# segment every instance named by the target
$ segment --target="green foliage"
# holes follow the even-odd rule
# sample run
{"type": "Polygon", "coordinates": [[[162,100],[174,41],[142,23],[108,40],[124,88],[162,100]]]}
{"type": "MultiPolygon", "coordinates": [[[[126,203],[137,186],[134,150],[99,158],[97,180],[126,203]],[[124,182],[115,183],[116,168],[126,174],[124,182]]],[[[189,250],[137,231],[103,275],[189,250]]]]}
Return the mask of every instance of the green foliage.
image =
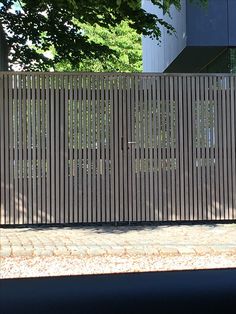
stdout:
{"type": "Polygon", "coordinates": [[[119,25],[109,29],[96,25],[92,26],[88,24],[81,24],[79,25],[89,39],[89,41],[92,41],[98,44],[109,46],[115,53],[107,56],[107,57],[103,62],[98,58],[94,59],[86,58],[75,66],[67,60],[65,60],[55,65],[55,71],[80,71],[103,72],[142,72],[142,56],[141,35],[139,35],[128,25],[128,21],[123,21],[119,25]]]}
{"type": "MultiPolygon", "coordinates": [[[[49,0],[0,0],[0,22],[4,28],[9,48],[9,57],[10,65],[20,64],[23,70],[46,70],[58,64],[67,62],[73,68],[77,68],[82,61],[95,60],[100,60],[102,63],[121,58],[117,49],[112,49],[106,41],[100,41],[94,39],[81,29],[82,25],[91,25],[95,27],[101,27],[111,30],[119,25],[122,21],[126,21],[135,32],[158,39],[161,35],[160,26],[164,26],[172,34],[174,31],[173,27],[154,14],[148,13],[142,9],[140,0],[49,0]],[[54,51],[54,59],[47,57],[44,53],[53,47],[54,51]]],[[[170,6],[173,5],[180,9],[180,0],[150,0],[156,5],[168,14],[170,6]]],[[[204,2],[207,0],[200,0],[199,1],[204,2]]]]}

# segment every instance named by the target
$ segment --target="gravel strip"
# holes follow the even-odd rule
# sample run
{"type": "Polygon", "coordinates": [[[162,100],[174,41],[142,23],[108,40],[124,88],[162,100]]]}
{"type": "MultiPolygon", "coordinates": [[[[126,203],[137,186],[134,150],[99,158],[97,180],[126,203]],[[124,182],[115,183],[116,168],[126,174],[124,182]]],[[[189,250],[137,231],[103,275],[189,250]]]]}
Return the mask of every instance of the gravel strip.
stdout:
{"type": "Polygon", "coordinates": [[[123,255],[121,256],[104,256],[88,257],[81,259],[78,257],[69,256],[71,257],[46,257],[42,258],[38,257],[28,258],[21,257],[9,258],[0,258],[0,278],[16,278],[31,277],[54,276],[90,274],[114,273],[129,272],[162,271],[173,270],[202,269],[225,268],[236,268],[236,255],[231,256],[224,254],[216,256],[207,255],[203,256],[164,256],[164,257],[153,255],[146,256],[142,255],[123,255]]]}

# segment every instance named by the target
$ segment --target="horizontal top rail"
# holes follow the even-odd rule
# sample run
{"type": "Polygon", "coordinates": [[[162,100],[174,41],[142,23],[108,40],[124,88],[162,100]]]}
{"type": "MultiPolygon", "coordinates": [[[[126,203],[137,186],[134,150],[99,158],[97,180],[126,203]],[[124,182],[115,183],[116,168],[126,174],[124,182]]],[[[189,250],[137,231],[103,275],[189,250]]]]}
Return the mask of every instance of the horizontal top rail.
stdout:
{"type": "Polygon", "coordinates": [[[220,76],[227,77],[235,77],[236,75],[236,74],[228,73],[165,73],[145,72],[141,73],[137,72],[136,73],[122,72],[34,72],[4,71],[0,71],[0,75],[35,75],[42,76],[40,75],[61,76],[66,76],[70,75],[75,76],[115,76],[115,77],[120,76],[124,76],[131,77],[135,76],[142,77],[148,76],[153,77],[159,76],[182,77],[192,77],[190,76],[199,77],[222,77],[220,76]]]}

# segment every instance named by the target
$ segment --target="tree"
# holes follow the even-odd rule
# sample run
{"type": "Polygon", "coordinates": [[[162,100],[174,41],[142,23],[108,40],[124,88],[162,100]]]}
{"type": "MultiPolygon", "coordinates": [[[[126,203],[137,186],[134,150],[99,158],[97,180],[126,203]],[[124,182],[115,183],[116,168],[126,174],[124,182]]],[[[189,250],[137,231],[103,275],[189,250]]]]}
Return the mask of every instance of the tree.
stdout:
{"type": "MultiPolygon", "coordinates": [[[[141,8],[141,0],[41,0],[0,0],[0,22],[4,28],[9,50],[9,61],[11,68],[15,63],[20,64],[23,70],[46,70],[53,66],[62,62],[68,62],[72,68],[76,68],[83,60],[93,59],[103,61],[108,58],[117,58],[117,52],[104,41],[96,42],[88,36],[81,26],[86,24],[99,27],[103,27],[108,30],[119,25],[122,21],[126,21],[131,28],[138,33],[158,39],[161,37],[160,26],[164,25],[171,34],[175,31],[172,26],[154,14],[149,13],[141,8]],[[49,57],[44,53],[51,49],[54,49],[54,59],[49,57]]],[[[168,15],[171,4],[180,9],[180,0],[151,0],[153,4],[164,10],[168,15]]],[[[206,2],[206,0],[196,0],[194,1],[206,2]]]]}
{"type": "MultiPolygon", "coordinates": [[[[76,65],[71,64],[68,60],[61,61],[53,66],[56,71],[80,71],[103,72],[142,72],[142,50],[141,35],[137,34],[137,32],[128,25],[128,21],[122,21],[118,26],[112,27],[110,29],[97,25],[81,24],[79,25],[89,39],[98,44],[106,45],[115,52],[107,56],[105,60],[86,58],[76,65]]],[[[56,51],[53,50],[53,56],[56,51]]]]}

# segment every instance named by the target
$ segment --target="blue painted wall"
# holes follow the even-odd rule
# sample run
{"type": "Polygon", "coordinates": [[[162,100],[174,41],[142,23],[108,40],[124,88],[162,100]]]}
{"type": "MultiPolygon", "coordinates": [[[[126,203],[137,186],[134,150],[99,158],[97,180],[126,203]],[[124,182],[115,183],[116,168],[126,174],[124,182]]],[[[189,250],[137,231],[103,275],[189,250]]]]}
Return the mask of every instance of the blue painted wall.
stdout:
{"type": "Polygon", "coordinates": [[[190,3],[187,0],[187,46],[223,46],[236,45],[236,0],[209,0],[207,8],[203,8],[196,4],[190,3]]]}
{"type": "Polygon", "coordinates": [[[198,5],[185,0],[181,0],[182,7],[181,12],[177,11],[173,6],[171,10],[172,19],[162,13],[162,11],[153,6],[150,0],[143,0],[142,2],[143,8],[149,12],[155,13],[159,17],[164,19],[175,27],[176,31],[176,35],[168,35],[165,29],[161,28],[162,33],[161,42],[159,43],[155,40],[145,37],[143,39],[143,68],[144,72],[163,72],[177,57],[187,47],[236,47],[236,0],[208,0],[208,8],[203,8],[198,5]]]}
{"type": "Polygon", "coordinates": [[[236,0],[228,0],[228,14],[229,32],[229,46],[236,46],[236,0]]]}
{"type": "Polygon", "coordinates": [[[173,6],[171,9],[171,18],[163,14],[163,11],[158,8],[152,4],[150,0],[142,0],[142,6],[146,11],[154,13],[159,17],[165,19],[169,23],[174,26],[177,34],[173,35],[167,34],[166,28],[161,27],[162,36],[159,44],[157,40],[153,40],[148,37],[143,37],[143,66],[144,72],[163,72],[176,57],[186,46],[186,0],[181,0],[182,6],[182,10],[180,11],[176,10],[173,6]]]}

